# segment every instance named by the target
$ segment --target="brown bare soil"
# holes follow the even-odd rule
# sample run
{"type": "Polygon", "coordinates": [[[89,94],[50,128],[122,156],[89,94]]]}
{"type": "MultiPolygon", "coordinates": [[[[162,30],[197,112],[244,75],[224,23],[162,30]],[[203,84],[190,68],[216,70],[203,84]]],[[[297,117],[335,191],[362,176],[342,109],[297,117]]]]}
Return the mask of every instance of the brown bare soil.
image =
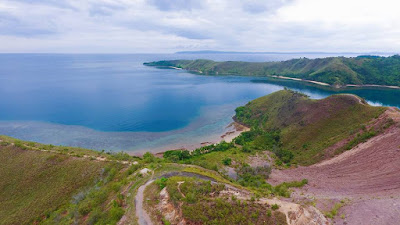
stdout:
{"type": "Polygon", "coordinates": [[[349,203],[346,203],[339,211],[338,215],[334,217],[334,221],[339,224],[397,224],[400,220],[400,127],[400,114],[398,110],[394,108],[389,108],[381,118],[391,117],[395,123],[390,127],[380,134],[357,146],[350,150],[345,152],[338,156],[311,166],[285,170],[274,170],[270,176],[268,181],[273,184],[277,184],[282,182],[302,179],[307,178],[309,183],[302,191],[306,193],[296,194],[297,195],[309,198],[338,200],[349,199],[349,203]]]}

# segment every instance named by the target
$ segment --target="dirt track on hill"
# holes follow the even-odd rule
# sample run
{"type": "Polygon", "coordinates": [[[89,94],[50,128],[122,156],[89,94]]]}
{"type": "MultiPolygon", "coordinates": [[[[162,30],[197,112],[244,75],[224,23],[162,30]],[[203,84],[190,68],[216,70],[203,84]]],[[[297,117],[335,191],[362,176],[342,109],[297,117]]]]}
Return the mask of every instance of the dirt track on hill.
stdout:
{"type": "Polygon", "coordinates": [[[370,139],[366,142],[360,144],[354,148],[336,157],[308,167],[300,167],[295,169],[283,170],[274,170],[270,176],[268,181],[273,184],[277,184],[286,181],[299,180],[304,178],[308,179],[309,183],[304,189],[305,195],[313,196],[318,199],[331,199],[340,200],[346,198],[350,199],[350,203],[343,207],[342,211],[346,214],[346,220],[336,219],[337,224],[370,224],[374,220],[373,224],[398,224],[400,220],[400,128],[398,124],[400,120],[400,114],[397,109],[390,108],[387,112],[397,124],[387,129],[384,133],[370,139]]]}

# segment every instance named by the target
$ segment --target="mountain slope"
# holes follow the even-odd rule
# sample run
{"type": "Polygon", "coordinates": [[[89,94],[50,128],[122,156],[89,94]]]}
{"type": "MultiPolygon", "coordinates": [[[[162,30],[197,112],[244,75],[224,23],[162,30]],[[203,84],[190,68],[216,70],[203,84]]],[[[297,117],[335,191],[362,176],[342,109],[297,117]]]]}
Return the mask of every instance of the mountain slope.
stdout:
{"type": "Polygon", "coordinates": [[[128,183],[121,183],[129,174],[122,171],[128,169],[128,165],[116,159],[115,155],[110,155],[84,149],[46,145],[30,142],[26,142],[3,136],[0,136],[0,224],[112,224],[116,224],[125,211],[122,209],[123,195],[117,195],[123,185],[128,183]]]}
{"type": "Polygon", "coordinates": [[[144,63],[144,65],[162,67],[175,67],[210,75],[231,75],[254,76],[283,76],[321,82],[337,86],[350,84],[357,85],[383,85],[400,86],[400,55],[396,55],[389,57],[361,56],[352,58],[338,57],[334,57],[311,59],[303,58],[295,59],[279,62],[236,62],[232,61],[222,62],[217,62],[210,60],[175,60],[144,63]]]}
{"type": "Polygon", "coordinates": [[[320,210],[329,212],[327,214],[334,219],[335,224],[397,224],[399,220],[400,179],[399,173],[400,169],[400,111],[395,108],[388,108],[380,117],[380,119],[389,118],[393,121],[392,125],[379,134],[343,153],[335,157],[307,167],[301,167],[284,170],[273,170],[268,180],[271,184],[275,184],[297,180],[299,176],[308,179],[309,183],[308,188],[301,193],[294,193],[292,198],[302,201],[312,201],[320,210]],[[334,211],[330,211],[333,205],[338,206],[334,211]]]}
{"type": "Polygon", "coordinates": [[[33,221],[65,204],[71,200],[73,195],[78,193],[80,189],[92,185],[95,179],[99,178],[101,170],[106,164],[80,159],[74,159],[68,156],[51,153],[43,153],[35,151],[27,151],[10,145],[10,146],[0,148],[0,191],[0,217],[1,219],[0,224],[26,224],[33,221]]]}
{"type": "Polygon", "coordinates": [[[327,98],[319,100],[313,100],[302,94],[288,90],[283,90],[257,99],[250,102],[245,106],[237,108],[235,119],[239,122],[249,126],[256,127],[269,131],[279,131],[282,144],[282,148],[293,152],[294,156],[293,162],[305,165],[310,165],[326,158],[342,152],[346,150],[369,135],[373,136],[380,132],[386,124],[390,123],[390,119],[383,119],[380,123],[374,124],[374,119],[379,117],[387,108],[381,107],[373,107],[366,104],[364,100],[354,95],[333,95],[327,98]]]}

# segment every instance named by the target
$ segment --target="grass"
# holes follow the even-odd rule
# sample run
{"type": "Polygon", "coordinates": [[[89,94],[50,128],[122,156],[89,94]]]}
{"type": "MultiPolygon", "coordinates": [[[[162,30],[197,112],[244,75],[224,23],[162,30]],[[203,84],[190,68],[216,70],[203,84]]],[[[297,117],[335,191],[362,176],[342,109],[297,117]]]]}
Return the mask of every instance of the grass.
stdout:
{"type": "Polygon", "coordinates": [[[325,216],[332,219],[338,214],[338,210],[344,205],[341,203],[336,203],[330,211],[326,212],[325,211],[325,216]]]}
{"type": "MultiPolygon", "coordinates": [[[[331,210],[324,213],[326,217],[333,219],[334,218],[337,216],[340,209],[350,201],[347,199],[343,199],[345,200],[341,200],[341,201],[334,204],[331,210]]],[[[340,217],[343,219],[345,218],[345,215],[343,214],[342,213],[340,217]]]]}
{"type": "Polygon", "coordinates": [[[212,178],[217,181],[222,183],[226,183],[230,184],[235,185],[228,180],[224,178],[218,173],[214,171],[207,170],[202,168],[189,166],[189,167],[184,168],[183,171],[186,172],[194,173],[198,174],[212,178]]]}
{"type": "Polygon", "coordinates": [[[165,220],[162,215],[160,211],[157,208],[157,204],[159,204],[160,199],[159,195],[160,191],[161,190],[157,184],[153,183],[146,187],[146,188],[144,192],[144,199],[143,206],[145,210],[149,213],[149,215],[153,221],[157,221],[164,220],[163,222],[170,222],[166,220],[165,220]]]}
{"type": "MultiPolygon", "coordinates": [[[[258,137],[264,140],[271,140],[278,139],[274,136],[279,135],[279,141],[275,144],[276,150],[271,149],[267,144],[262,144],[279,155],[279,151],[283,151],[283,156],[280,160],[296,164],[305,165],[311,165],[326,158],[324,150],[338,142],[344,140],[353,134],[358,132],[373,119],[376,118],[387,109],[384,107],[374,107],[367,105],[359,104],[358,97],[346,95],[334,95],[321,100],[313,100],[302,94],[289,90],[283,90],[257,99],[252,101],[243,107],[239,107],[237,111],[236,118],[239,122],[252,126],[252,130],[262,129],[268,133],[277,135],[265,135],[258,137]]],[[[364,141],[374,135],[365,135],[349,144],[350,147],[359,142],[364,141]]],[[[257,148],[263,142],[257,141],[257,137],[252,140],[253,148],[257,148]]]]}
{"type": "Polygon", "coordinates": [[[6,146],[10,144],[14,144],[17,147],[24,150],[33,150],[50,151],[56,153],[78,157],[88,156],[86,157],[92,158],[100,157],[104,158],[110,161],[140,161],[140,157],[131,156],[124,152],[114,152],[96,151],[88,149],[76,147],[56,146],[49,144],[48,145],[34,142],[26,141],[19,140],[11,137],[0,135],[1,145],[6,146]]]}
{"type": "MultiPolygon", "coordinates": [[[[0,181],[0,217],[0,224],[26,224],[30,223],[41,224],[116,224],[127,210],[132,213],[132,204],[126,204],[131,199],[129,194],[146,179],[135,172],[144,165],[142,160],[136,157],[132,157],[124,153],[110,153],[98,152],[86,149],[62,147],[23,141],[0,135],[0,177],[3,177],[0,181]],[[136,161],[140,163],[129,165],[120,161],[136,161]],[[95,160],[97,156],[107,160],[95,160]]],[[[135,215],[128,216],[130,221],[135,221],[135,215]]],[[[147,165],[156,167],[153,162],[147,165]]]]}
{"type": "Polygon", "coordinates": [[[234,162],[237,164],[241,164],[245,163],[248,157],[249,156],[254,154],[245,153],[241,151],[237,148],[232,148],[225,151],[220,151],[212,152],[205,154],[193,157],[189,160],[185,160],[184,163],[189,164],[197,165],[208,169],[218,171],[224,168],[226,165],[223,160],[224,159],[230,159],[231,163],[234,162]]]}
{"type": "Polygon", "coordinates": [[[72,197],[84,189],[94,184],[95,180],[99,178],[102,170],[108,163],[93,162],[87,159],[74,158],[63,155],[51,153],[46,153],[35,151],[27,151],[10,145],[6,147],[0,147],[0,203],[0,224],[26,224],[46,217],[53,211],[70,201],[72,197]]]}
{"type": "Polygon", "coordinates": [[[277,211],[272,212],[269,206],[262,204],[258,204],[253,201],[240,201],[233,198],[230,200],[229,198],[211,197],[214,196],[218,196],[219,192],[225,189],[224,184],[212,184],[208,181],[203,181],[196,178],[182,177],[170,177],[166,183],[168,192],[176,208],[182,208],[182,215],[188,223],[201,224],[225,224],[229,223],[238,224],[286,224],[286,219],[285,215],[277,211]],[[178,190],[178,181],[185,181],[180,186],[178,190]],[[270,214],[264,212],[270,209],[270,214]]]}

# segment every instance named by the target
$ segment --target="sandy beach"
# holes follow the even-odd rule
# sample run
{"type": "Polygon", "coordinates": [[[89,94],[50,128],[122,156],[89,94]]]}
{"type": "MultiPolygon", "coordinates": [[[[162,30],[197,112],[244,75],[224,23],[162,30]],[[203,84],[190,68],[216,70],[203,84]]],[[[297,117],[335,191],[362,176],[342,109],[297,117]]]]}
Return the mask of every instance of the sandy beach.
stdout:
{"type": "Polygon", "coordinates": [[[251,129],[250,128],[236,122],[232,122],[225,128],[225,132],[221,135],[221,134],[209,137],[209,139],[205,139],[204,141],[199,143],[185,144],[180,145],[178,142],[177,145],[173,146],[166,146],[159,148],[142,150],[138,151],[127,152],[128,154],[137,156],[141,156],[146,152],[150,152],[156,155],[157,156],[161,157],[165,151],[170,150],[183,149],[191,151],[203,146],[220,143],[222,141],[230,142],[235,138],[241,134],[243,132],[248,131],[251,129]]]}
{"type": "Polygon", "coordinates": [[[299,81],[307,82],[316,84],[324,86],[330,86],[329,84],[321,82],[316,81],[308,80],[297,78],[288,77],[282,76],[271,75],[268,77],[271,77],[281,79],[285,79],[299,81]]]}

